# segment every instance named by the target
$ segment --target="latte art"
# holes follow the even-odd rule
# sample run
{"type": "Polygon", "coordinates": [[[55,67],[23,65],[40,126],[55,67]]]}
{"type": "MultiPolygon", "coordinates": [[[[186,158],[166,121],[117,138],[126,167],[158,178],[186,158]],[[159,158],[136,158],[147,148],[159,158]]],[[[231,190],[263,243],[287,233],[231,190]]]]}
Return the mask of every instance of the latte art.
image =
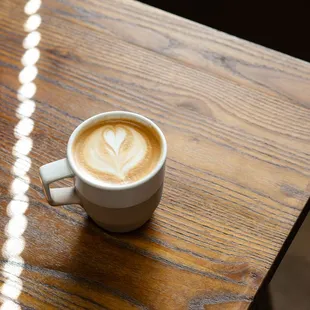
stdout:
{"type": "Polygon", "coordinates": [[[118,125],[114,126],[110,125],[94,130],[85,141],[84,147],[85,163],[93,169],[98,170],[104,173],[109,173],[121,179],[124,179],[129,170],[136,166],[145,158],[147,151],[147,143],[142,135],[134,129],[118,125]]]}
{"type": "Polygon", "coordinates": [[[77,139],[74,148],[75,159],[79,166],[85,171],[104,182],[113,183],[128,183],[133,182],[143,177],[153,169],[158,161],[160,153],[160,144],[155,132],[154,132],[146,126],[130,120],[125,120],[119,119],[117,120],[109,120],[96,125],[82,132],[77,139]]]}

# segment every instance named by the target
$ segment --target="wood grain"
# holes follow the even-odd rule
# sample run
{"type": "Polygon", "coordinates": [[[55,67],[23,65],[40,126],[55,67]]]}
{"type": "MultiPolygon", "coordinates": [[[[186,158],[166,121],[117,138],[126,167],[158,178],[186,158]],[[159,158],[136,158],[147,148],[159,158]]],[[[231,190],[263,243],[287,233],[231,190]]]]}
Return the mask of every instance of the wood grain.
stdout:
{"type": "Polygon", "coordinates": [[[273,95],[291,99],[300,104],[309,106],[309,93],[307,85],[310,77],[307,63],[291,57],[259,46],[179,17],[140,3],[136,1],[108,0],[103,2],[96,0],[78,1],[70,0],[61,2],[61,6],[47,1],[45,5],[52,17],[58,16],[91,29],[95,29],[121,39],[127,42],[168,57],[191,67],[209,72],[252,88],[262,90],[273,95]]]}
{"type": "MultiPolygon", "coordinates": [[[[310,65],[306,63],[132,1],[66,0],[58,1],[46,0],[38,13],[42,16],[40,51],[35,99],[36,108],[31,118],[35,127],[30,135],[33,145],[30,155],[32,164],[28,174],[30,181],[28,192],[29,207],[26,213],[28,224],[24,233],[25,247],[21,255],[25,262],[22,273],[15,282],[22,281],[22,292],[17,301],[24,308],[51,309],[247,309],[303,210],[309,194],[310,156],[309,93],[306,87],[310,74],[310,65]],[[56,208],[49,206],[44,197],[38,177],[38,168],[43,164],[65,157],[66,144],[72,130],[83,120],[97,113],[121,109],[140,113],[154,120],[164,130],[169,146],[166,180],[163,199],[152,220],[138,231],[128,234],[108,234],[90,221],[81,207],[73,205],[56,208]]],[[[15,160],[12,154],[16,140],[14,129],[19,120],[16,115],[19,105],[16,94],[20,86],[18,76],[23,67],[20,61],[24,51],[22,43],[26,35],[22,28],[26,19],[23,0],[2,0],[0,16],[0,118],[0,180],[1,206],[0,231],[4,232],[9,219],[7,209],[12,197],[10,190],[14,177],[12,170],[15,160]]],[[[7,236],[0,233],[0,247],[4,247],[7,236]]],[[[5,284],[3,273],[0,281],[5,284]]]]}

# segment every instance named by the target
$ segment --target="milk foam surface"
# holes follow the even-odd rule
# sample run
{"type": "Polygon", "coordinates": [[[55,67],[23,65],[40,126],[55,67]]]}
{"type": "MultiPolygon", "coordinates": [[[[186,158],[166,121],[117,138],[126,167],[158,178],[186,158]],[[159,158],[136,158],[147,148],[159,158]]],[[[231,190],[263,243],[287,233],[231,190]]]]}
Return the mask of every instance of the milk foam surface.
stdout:
{"type": "Polygon", "coordinates": [[[88,173],[104,182],[113,183],[128,183],[133,182],[143,177],[150,172],[156,165],[159,159],[160,153],[160,144],[159,139],[156,133],[145,125],[129,120],[110,120],[97,124],[92,127],[87,129],[78,136],[74,145],[74,155],[78,166],[88,173]]]}

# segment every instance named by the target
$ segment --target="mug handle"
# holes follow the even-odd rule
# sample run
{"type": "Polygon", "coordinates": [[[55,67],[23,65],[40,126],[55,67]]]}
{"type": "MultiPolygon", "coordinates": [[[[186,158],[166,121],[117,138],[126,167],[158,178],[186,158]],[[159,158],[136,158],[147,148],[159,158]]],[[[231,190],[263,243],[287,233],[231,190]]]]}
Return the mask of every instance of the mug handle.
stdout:
{"type": "Polygon", "coordinates": [[[70,177],[74,177],[74,174],[70,167],[66,158],[50,163],[40,167],[39,174],[40,172],[40,178],[43,185],[45,195],[50,205],[57,206],[67,204],[80,204],[80,198],[76,195],[75,187],[57,188],[50,188],[50,184],[58,180],[70,177]]]}

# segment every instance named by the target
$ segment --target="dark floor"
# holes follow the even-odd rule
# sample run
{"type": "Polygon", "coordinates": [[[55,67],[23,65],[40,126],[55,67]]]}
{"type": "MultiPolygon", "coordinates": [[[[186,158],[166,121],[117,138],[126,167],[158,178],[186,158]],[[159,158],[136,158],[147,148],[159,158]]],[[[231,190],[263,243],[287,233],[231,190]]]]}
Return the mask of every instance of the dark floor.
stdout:
{"type": "Polygon", "coordinates": [[[310,239],[310,216],[308,215],[280,265],[269,285],[266,290],[259,298],[257,306],[255,310],[310,310],[310,239]]]}
{"type": "Polygon", "coordinates": [[[274,309],[288,309],[301,310],[310,309],[310,217],[308,216],[277,271],[269,286],[272,303],[274,305],[274,309]]]}
{"type": "MultiPolygon", "coordinates": [[[[140,1],[159,8],[242,38],[310,62],[309,26],[309,14],[304,0],[298,0],[287,2],[276,0],[247,1],[243,0],[216,0],[212,1],[194,0],[140,0],[140,1]]],[[[298,233],[266,290],[260,296],[255,310],[310,310],[310,213],[298,233]]]]}

